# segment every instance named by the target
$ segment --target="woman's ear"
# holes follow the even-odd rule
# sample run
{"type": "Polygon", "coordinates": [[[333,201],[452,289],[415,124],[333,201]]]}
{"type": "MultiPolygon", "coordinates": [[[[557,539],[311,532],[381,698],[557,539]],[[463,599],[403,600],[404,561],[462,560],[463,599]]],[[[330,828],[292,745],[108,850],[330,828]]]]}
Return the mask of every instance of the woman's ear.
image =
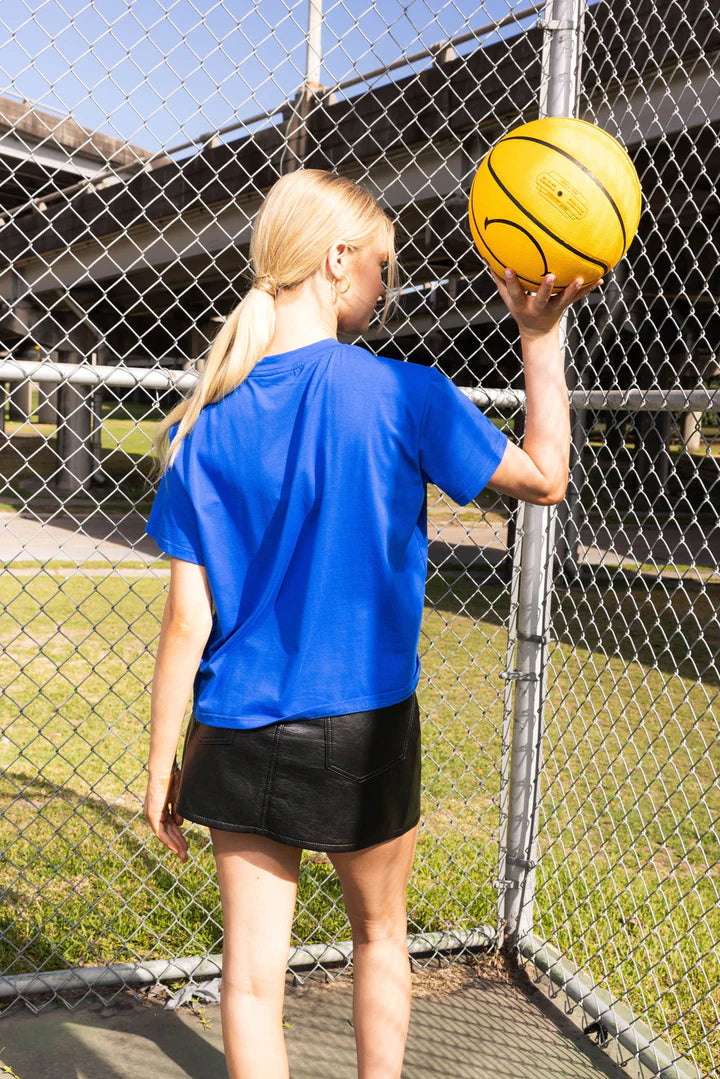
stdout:
{"type": "Polygon", "coordinates": [[[349,246],[345,240],[339,240],[334,243],[329,250],[326,260],[326,267],[333,280],[341,276],[344,268],[344,264],[350,252],[349,246]]]}

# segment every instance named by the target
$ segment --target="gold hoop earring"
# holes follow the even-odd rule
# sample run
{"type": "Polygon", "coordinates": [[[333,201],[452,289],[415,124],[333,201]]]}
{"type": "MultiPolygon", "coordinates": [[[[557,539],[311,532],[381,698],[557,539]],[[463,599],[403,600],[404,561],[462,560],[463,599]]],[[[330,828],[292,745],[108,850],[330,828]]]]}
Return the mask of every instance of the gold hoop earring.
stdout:
{"type": "Polygon", "coordinates": [[[341,295],[345,294],[349,291],[350,287],[350,280],[346,273],[342,273],[342,277],[344,278],[347,283],[344,289],[339,290],[333,281],[333,285],[335,292],[341,295]]]}

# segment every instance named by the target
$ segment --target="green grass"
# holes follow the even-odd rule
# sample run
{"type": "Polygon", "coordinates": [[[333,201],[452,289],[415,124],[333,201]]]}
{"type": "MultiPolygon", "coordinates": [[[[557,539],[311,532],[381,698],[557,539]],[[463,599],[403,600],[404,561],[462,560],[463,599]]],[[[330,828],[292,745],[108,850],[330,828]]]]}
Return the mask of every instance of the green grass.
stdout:
{"type": "MultiPolygon", "coordinates": [[[[141,814],[147,746],[147,688],[152,676],[152,656],[165,585],[149,577],[126,583],[118,573],[99,583],[77,576],[65,580],[46,573],[22,581],[5,576],[3,598],[7,611],[6,655],[14,664],[2,704],[6,742],[0,748],[3,770],[3,843],[6,853],[1,885],[7,890],[0,955],[6,973],[120,961],[131,955],[148,958],[218,949],[220,915],[206,830],[189,826],[189,840],[194,859],[184,868],[151,836],[141,814]]],[[[497,850],[490,790],[481,797],[483,827],[473,817],[480,806],[475,779],[470,783],[454,746],[468,740],[466,721],[454,718],[454,710],[466,696],[447,669],[436,676],[433,691],[449,694],[431,722],[447,728],[434,750],[437,766],[427,771],[424,810],[447,849],[434,849],[429,835],[423,842],[430,861],[416,876],[417,928],[440,929],[452,924],[492,922],[495,893],[489,881],[497,850]],[[474,828],[473,844],[467,845],[462,834],[474,828]],[[467,809],[458,794],[476,799],[467,809]],[[453,780],[461,789],[451,798],[453,780]]],[[[297,941],[318,941],[349,934],[343,909],[331,911],[328,903],[339,896],[334,876],[320,894],[316,889],[328,869],[314,864],[300,883],[301,904],[295,931],[297,941]]],[[[499,782],[490,761],[482,761],[490,779],[494,796],[499,782]]],[[[478,626],[466,643],[477,652],[483,647],[478,626]]],[[[475,729],[485,742],[493,733],[487,718],[475,729]]],[[[495,701],[500,685],[485,689],[488,705],[495,701]]]]}
{"type": "MultiPolygon", "coordinates": [[[[707,1069],[720,1050],[714,1027],[720,972],[711,947],[719,937],[717,821],[718,595],[655,592],[573,591],[556,598],[549,667],[536,907],[538,930],[683,1052],[707,1069]]],[[[2,579],[4,672],[0,843],[4,850],[0,881],[4,895],[0,963],[7,974],[220,951],[221,913],[207,829],[186,825],[191,858],[184,866],[154,838],[142,815],[148,742],[149,688],[167,580],[147,575],[125,580],[118,570],[103,578],[9,570],[2,579]]],[[[508,590],[476,587],[466,576],[449,583],[436,575],[430,578],[421,645],[423,674],[418,691],[423,717],[423,820],[408,898],[410,933],[495,923],[502,719],[508,590]]],[[[337,879],[330,867],[304,857],[293,943],[350,937],[337,879]]]]}
{"type": "Polygon", "coordinates": [[[538,894],[539,932],[567,953],[578,966],[625,1001],[658,1033],[709,1071],[720,1056],[716,1010],[720,1002],[719,918],[720,868],[718,762],[718,589],[712,595],[595,593],[585,596],[593,621],[583,630],[583,613],[570,596],[561,601],[554,620],[560,636],[550,652],[540,840],[541,859],[538,894]],[[692,1052],[708,1031],[708,1044],[692,1052]]]}

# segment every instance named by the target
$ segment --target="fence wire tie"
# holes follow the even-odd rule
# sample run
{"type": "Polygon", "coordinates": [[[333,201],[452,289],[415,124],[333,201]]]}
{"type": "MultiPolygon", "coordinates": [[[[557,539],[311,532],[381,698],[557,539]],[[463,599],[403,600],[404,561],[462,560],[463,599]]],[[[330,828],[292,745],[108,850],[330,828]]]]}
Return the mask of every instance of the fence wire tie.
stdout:
{"type": "Polygon", "coordinates": [[[500,672],[500,678],[506,680],[525,680],[531,682],[537,682],[539,678],[538,674],[516,670],[507,670],[500,672]]]}
{"type": "Polygon", "coordinates": [[[506,864],[512,865],[529,871],[536,868],[538,863],[531,859],[517,858],[513,858],[509,856],[506,856],[506,864]]]}
{"type": "MultiPolygon", "coordinates": [[[[510,889],[517,889],[522,887],[522,882],[505,877],[494,879],[491,882],[493,888],[503,895],[510,889]]],[[[508,856],[505,860],[506,865],[510,865],[518,867],[528,872],[535,869],[538,863],[536,861],[527,859],[516,859],[508,856]]]]}
{"type": "Polygon", "coordinates": [[[596,1035],[596,1044],[603,1047],[607,1044],[610,1038],[610,1032],[599,1019],[583,1027],[583,1033],[589,1036],[596,1035]]]}
{"type": "Polygon", "coordinates": [[[539,18],[536,25],[543,30],[549,32],[568,30],[575,31],[577,27],[577,23],[573,20],[556,20],[539,18]]]}
{"type": "Polygon", "coordinates": [[[551,638],[548,630],[541,634],[527,634],[520,630],[517,630],[515,635],[520,640],[527,642],[539,644],[549,643],[551,638]]]}

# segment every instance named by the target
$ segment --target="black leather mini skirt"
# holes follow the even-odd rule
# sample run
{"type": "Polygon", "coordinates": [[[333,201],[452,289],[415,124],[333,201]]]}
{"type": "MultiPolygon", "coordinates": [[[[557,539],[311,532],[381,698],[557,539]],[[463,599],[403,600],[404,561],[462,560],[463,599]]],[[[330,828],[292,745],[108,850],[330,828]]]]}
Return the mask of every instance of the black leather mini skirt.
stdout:
{"type": "Polygon", "coordinates": [[[421,743],[418,699],[415,692],[404,701],[377,709],[325,717],[280,721],[249,731],[203,724],[191,716],[183,745],[181,781],[175,810],[187,820],[223,830],[257,833],[292,846],[323,852],[358,850],[401,835],[416,825],[420,817],[421,743]]]}

